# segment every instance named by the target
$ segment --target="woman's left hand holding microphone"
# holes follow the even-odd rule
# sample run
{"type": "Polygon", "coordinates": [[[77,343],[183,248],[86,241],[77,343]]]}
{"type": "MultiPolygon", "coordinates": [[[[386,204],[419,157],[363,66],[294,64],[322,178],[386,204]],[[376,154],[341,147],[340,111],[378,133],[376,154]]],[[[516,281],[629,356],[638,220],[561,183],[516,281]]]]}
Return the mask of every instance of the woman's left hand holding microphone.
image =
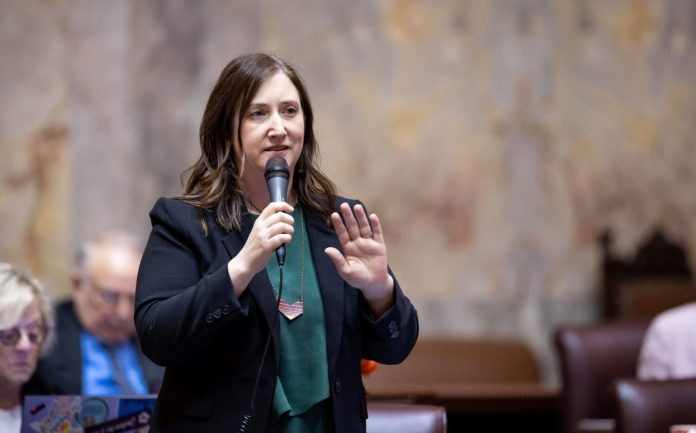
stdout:
{"type": "Polygon", "coordinates": [[[293,224],[294,220],[290,214],[293,210],[292,206],[284,202],[271,202],[260,214],[256,220],[248,237],[243,247],[237,255],[228,262],[228,270],[237,298],[242,294],[255,274],[263,270],[277,248],[283,244],[287,244],[291,242],[294,231],[293,224]]]}

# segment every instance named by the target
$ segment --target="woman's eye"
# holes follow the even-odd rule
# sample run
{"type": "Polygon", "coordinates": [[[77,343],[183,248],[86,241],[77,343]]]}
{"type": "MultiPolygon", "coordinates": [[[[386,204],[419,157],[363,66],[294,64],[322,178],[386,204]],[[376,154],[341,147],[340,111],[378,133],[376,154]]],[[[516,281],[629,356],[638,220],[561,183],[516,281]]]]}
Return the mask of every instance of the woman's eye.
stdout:
{"type": "Polygon", "coordinates": [[[286,114],[293,115],[297,113],[298,112],[297,108],[293,106],[290,106],[285,109],[286,114]]]}
{"type": "Polygon", "coordinates": [[[250,117],[255,118],[259,118],[263,116],[264,114],[265,113],[259,110],[254,110],[249,113],[249,115],[250,117]]]}

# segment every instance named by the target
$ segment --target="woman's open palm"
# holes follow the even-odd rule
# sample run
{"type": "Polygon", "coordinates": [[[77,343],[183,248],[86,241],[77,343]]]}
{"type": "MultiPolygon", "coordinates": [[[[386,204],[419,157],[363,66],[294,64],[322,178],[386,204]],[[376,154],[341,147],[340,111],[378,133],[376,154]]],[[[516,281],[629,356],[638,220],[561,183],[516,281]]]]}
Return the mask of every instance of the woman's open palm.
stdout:
{"type": "Polygon", "coordinates": [[[328,248],[324,251],[332,260],[339,274],[348,284],[361,290],[367,298],[381,298],[391,294],[390,278],[387,269],[387,261],[386,248],[380,223],[378,217],[374,214],[370,215],[369,221],[363,205],[354,205],[355,216],[347,203],[343,203],[340,207],[342,218],[336,212],[331,215],[331,220],[344,253],[335,248],[328,248]]]}

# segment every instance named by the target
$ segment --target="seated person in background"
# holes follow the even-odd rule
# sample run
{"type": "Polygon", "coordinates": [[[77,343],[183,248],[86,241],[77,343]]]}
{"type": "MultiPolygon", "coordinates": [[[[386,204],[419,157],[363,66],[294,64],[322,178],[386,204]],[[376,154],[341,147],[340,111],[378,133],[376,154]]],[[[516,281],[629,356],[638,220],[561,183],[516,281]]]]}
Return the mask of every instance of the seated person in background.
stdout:
{"type": "Polygon", "coordinates": [[[50,345],[49,332],[53,324],[53,314],[52,307],[43,288],[38,281],[6,263],[0,263],[0,433],[19,433],[21,425],[22,388],[34,372],[40,354],[48,350],[50,345]]]}
{"type": "Polygon", "coordinates": [[[134,298],[137,274],[142,252],[136,240],[127,234],[119,232],[104,232],[90,239],[79,251],[73,276],[73,300],[58,304],[56,308],[56,335],[59,348],[39,363],[36,374],[28,388],[29,393],[38,394],[129,395],[140,395],[158,392],[164,369],[155,365],[142,354],[135,335],[134,316],[134,298]]]}
{"type": "Polygon", "coordinates": [[[670,309],[656,316],[645,335],[638,363],[638,378],[645,380],[655,380],[676,379],[696,377],[696,302],[670,309]]]}

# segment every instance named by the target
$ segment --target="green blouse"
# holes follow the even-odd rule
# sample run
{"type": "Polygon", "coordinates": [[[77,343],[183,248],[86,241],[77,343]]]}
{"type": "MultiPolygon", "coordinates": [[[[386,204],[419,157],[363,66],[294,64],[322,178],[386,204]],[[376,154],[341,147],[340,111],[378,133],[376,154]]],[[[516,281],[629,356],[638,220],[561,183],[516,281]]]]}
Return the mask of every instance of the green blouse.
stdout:
{"type": "MultiPolygon", "coordinates": [[[[323,304],[301,209],[298,204],[292,213],[295,230],[292,242],[286,245],[286,259],[284,267],[282,298],[290,304],[302,299],[304,306],[303,314],[291,321],[279,312],[280,349],[278,371],[270,423],[272,431],[286,433],[305,432],[303,433],[331,431],[328,400],[329,388],[325,322],[323,304]]],[[[276,294],[279,286],[279,268],[274,256],[267,264],[266,269],[276,294]]]]}

